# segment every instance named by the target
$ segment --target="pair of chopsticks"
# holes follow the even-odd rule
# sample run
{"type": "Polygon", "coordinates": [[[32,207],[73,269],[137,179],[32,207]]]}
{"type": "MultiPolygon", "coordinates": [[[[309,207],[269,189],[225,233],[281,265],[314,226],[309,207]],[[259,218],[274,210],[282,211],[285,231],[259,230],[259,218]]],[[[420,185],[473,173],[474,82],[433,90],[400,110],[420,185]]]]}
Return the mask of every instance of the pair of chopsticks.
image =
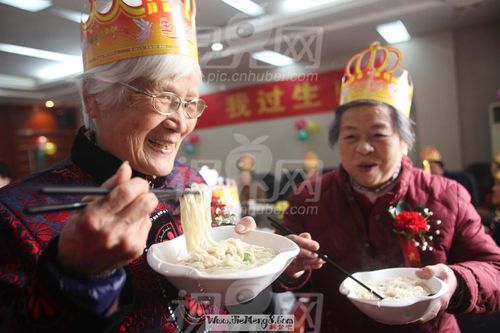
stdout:
{"type": "MultiPolygon", "coordinates": [[[[319,251],[314,251],[318,256],[320,258],[340,271],[347,277],[350,278],[370,292],[381,300],[385,299],[376,292],[359,280],[351,275],[351,274],[336,263],[327,256],[319,251]]],[[[295,234],[291,230],[275,219],[271,217],[267,217],[271,221],[271,225],[286,235],[291,234],[295,234]]]]}
{"type": "MultiPolygon", "coordinates": [[[[74,186],[76,187],[60,186],[43,186],[38,189],[37,192],[43,194],[61,195],[65,194],[82,195],[106,195],[110,193],[112,189],[97,187],[82,187],[74,186]]],[[[28,206],[24,208],[24,212],[29,215],[52,212],[64,210],[72,210],[86,207],[92,201],[81,201],[75,202],[61,204],[28,206]]],[[[154,189],[150,191],[155,194],[159,199],[174,198],[178,198],[186,194],[198,194],[200,190],[192,189],[179,190],[177,189],[154,189]]]]}

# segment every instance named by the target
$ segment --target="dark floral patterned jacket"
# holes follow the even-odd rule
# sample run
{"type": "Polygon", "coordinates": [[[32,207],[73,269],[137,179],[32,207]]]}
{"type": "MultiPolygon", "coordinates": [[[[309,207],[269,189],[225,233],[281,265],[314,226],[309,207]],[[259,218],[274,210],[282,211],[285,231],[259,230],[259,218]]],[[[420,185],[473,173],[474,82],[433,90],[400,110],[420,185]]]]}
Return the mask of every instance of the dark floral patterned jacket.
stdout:
{"type": "MultiPolygon", "coordinates": [[[[154,332],[171,332],[186,331],[187,325],[199,319],[205,311],[215,312],[216,306],[201,306],[192,301],[189,296],[181,293],[148,266],[144,255],[125,267],[126,281],[119,297],[119,311],[110,317],[93,314],[61,291],[62,280],[54,279],[54,273],[49,270],[50,263],[56,261],[57,238],[72,212],[61,212],[27,216],[22,209],[29,205],[54,204],[81,200],[82,195],[48,196],[36,193],[35,188],[42,185],[98,186],[116,172],[122,161],[101,150],[89,140],[81,128],[75,140],[70,157],[45,171],[28,177],[12,184],[0,192],[0,332],[154,332]]],[[[177,201],[162,200],[151,216],[153,225],[148,238],[148,245],[172,239],[182,234],[177,201]]],[[[176,163],[171,174],[150,180],[151,186],[157,188],[173,188],[182,189],[194,182],[199,183],[203,181],[200,175],[189,167],[176,163]]],[[[201,327],[191,326],[189,331],[200,331],[201,327]]],[[[134,176],[146,177],[134,171],[134,176]]]]}

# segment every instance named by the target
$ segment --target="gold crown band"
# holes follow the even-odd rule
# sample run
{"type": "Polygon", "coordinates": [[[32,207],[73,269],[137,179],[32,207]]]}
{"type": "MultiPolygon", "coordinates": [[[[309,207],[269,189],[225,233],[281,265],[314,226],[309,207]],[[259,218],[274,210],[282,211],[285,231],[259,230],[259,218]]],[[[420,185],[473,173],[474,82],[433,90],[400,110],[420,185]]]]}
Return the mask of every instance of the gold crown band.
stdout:
{"type": "Polygon", "coordinates": [[[113,0],[109,9],[104,14],[98,11],[95,0],[90,0],[90,12],[89,19],[81,25],[81,43],[85,70],[111,62],[140,56],[164,54],[178,54],[190,57],[197,61],[198,57],[195,20],[196,12],[196,0],[143,0],[140,6],[131,6],[120,0],[113,0]]]}
{"type": "Polygon", "coordinates": [[[340,106],[359,100],[373,100],[385,103],[392,106],[409,117],[411,106],[411,102],[413,94],[413,85],[407,71],[403,69],[401,75],[397,76],[394,74],[400,67],[402,57],[401,53],[397,48],[381,46],[379,42],[373,42],[368,49],[362,51],[353,56],[349,61],[346,66],[341,88],[340,106]],[[395,54],[396,63],[389,68],[390,54],[395,54]],[[377,58],[377,52],[382,52],[383,58],[377,58]],[[376,62],[380,59],[380,64],[376,62]],[[366,62],[363,61],[368,58],[366,62]]]}

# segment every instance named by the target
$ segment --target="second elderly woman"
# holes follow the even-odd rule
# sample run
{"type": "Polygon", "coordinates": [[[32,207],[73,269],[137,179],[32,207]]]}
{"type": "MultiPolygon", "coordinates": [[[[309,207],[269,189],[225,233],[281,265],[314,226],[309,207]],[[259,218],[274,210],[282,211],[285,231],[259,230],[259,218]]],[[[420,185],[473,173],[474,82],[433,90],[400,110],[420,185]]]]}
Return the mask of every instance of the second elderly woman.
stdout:
{"type": "Polygon", "coordinates": [[[489,235],[485,234],[479,217],[466,190],[457,183],[442,177],[433,176],[413,166],[407,155],[414,143],[414,136],[409,116],[413,87],[407,72],[398,69],[401,58],[399,50],[374,43],[368,49],[356,55],[347,65],[343,80],[340,105],[336,110],[335,119],[329,134],[330,144],[338,147],[341,163],[338,169],[325,175],[313,186],[305,186],[303,191],[292,195],[284,223],[302,237],[293,236],[309,259],[296,261],[287,270],[281,279],[282,288],[295,289],[309,282],[312,291],[323,294],[324,303],[321,326],[321,332],[460,332],[454,314],[495,312],[500,308],[500,294],[497,287],[500,276],[500,250],[489,235]],[[421,267],[419,274],[422,278],[439,277],[449,285],[449,291],[429,314],[419,321],[402,326],[391,326],[376,322],[359,311],[339,291],[339,286],[345,276],[335,268],[322,264],[312,253],[320,244],[322,252],[347,270],[353,272],[408,266],[421,267]],[[426,241],[417,243],[406,240],[417,236],[408,221],[399,226],[387,209],[398,206],[409,210],[422,207],[433,213],[429,221],[430,230],[418,229],[425,233],[426,241]],[[311,200],[313,194],[308,192],[309,188],[320,188],[320,200],[311,200]],[[395,56],[395,66],[390,63],[389,55],[395,56]],[[294,212],[314,212],[300,215],[294,212]]]}

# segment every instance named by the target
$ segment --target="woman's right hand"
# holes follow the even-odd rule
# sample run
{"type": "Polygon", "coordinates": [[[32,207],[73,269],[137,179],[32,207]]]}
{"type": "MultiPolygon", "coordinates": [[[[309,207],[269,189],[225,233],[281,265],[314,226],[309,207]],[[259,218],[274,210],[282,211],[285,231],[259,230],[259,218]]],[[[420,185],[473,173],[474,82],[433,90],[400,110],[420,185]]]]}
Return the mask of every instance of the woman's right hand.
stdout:
{"type": "Polygon", "coordinates": [[[111,193],[103,197],[91,197],[92,201],[86,208],[71,217],[61,231],[58,246],[58,259],[64,267],[87,274],[102,274],[123,266],[141,255],[144,250],[151,225],[149,214],[154,210],[158,203],[157,197],[149,191],[149,186],[146,180],[139,178],[131,178],[132,170],[128,162],[124,162],[115,174],[101,186],[112,189],[111,193]]]}
{"type": "Polygon", "coordinates": [[[289,235],[286,237],[293,241],[300,247],[300,251],[298,255],[287,268],[284,272],[285,276],[290,279],[297,279],[304,274],[305,270],[313,270],[321,268],[324,263],[324,261],[318,257],[318,255],[313,252],[319,250],[319,243],[311,239],[311,235],[308,233],[302,233],[299,235],[289,235]]]}

